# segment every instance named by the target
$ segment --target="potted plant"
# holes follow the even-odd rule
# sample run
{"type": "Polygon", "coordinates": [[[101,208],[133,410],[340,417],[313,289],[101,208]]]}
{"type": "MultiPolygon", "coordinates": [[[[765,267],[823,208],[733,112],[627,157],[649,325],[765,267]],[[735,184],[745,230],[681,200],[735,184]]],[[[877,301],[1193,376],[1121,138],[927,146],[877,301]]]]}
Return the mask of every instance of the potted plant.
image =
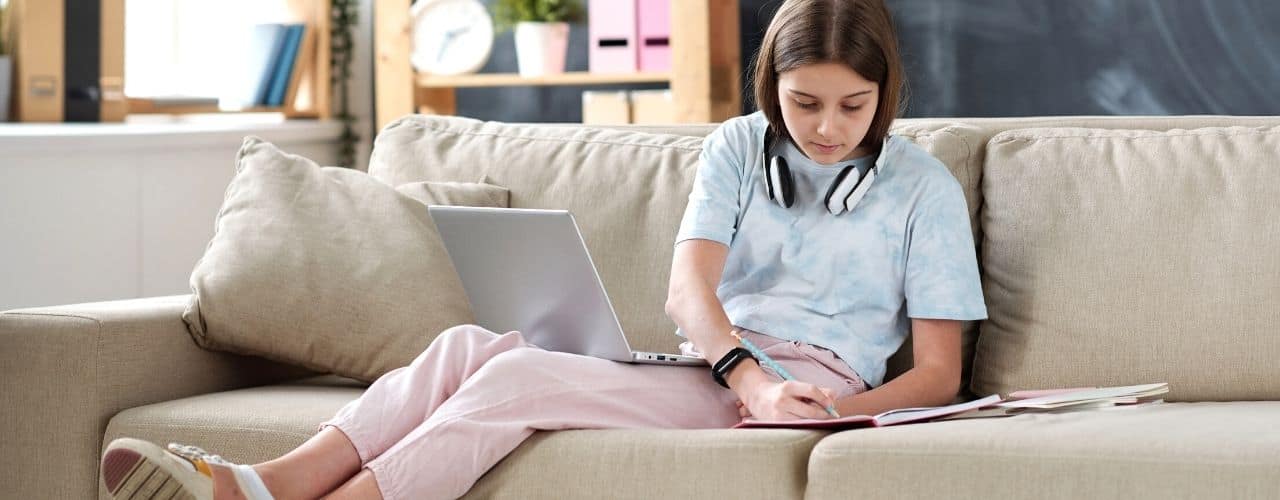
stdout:
{"type": "Polygon", "coordinates": [[[495,23],[500,32],[514,27],[518,66],[520,75],[525,77],[564,72],[569,33],[569,23],[581,21],[583,10],[579,0],[497,0],[494,6],[495,23]]]}
{"type": "Polygon", "coordinates": [[[8,122],[10,93],[12,82],[12,59],[9,54],[11,50],[8,14],[8,2],[0,0],[0,122],[8,122]]]}

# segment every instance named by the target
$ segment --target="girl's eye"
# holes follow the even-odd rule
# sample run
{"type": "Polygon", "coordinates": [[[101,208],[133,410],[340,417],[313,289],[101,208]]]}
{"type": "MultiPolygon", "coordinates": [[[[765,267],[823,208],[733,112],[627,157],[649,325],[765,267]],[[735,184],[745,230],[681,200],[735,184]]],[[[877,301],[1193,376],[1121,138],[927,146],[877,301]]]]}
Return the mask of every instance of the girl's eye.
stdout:
{"type": "Polygon", "coordinates": [[[809,110],[818,108],[816,103],[812,103],[798,102],[797,100],[797,105],[802,109],[809,110]]]}
{"type": "Polygon", "coordinates": [[[858,106],[843,106],[843,109],[848,112],[854,112],[862,108],[861,104],[858,106]]]}

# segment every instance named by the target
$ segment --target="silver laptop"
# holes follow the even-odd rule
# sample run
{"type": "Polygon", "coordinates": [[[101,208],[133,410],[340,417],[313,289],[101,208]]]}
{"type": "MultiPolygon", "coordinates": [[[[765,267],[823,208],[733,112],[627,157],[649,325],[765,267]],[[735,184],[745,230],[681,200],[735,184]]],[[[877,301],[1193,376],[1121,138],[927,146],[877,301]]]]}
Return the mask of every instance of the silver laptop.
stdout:
{"type": "Polygon", "coordinates": [[[705,365],[703,358],[663,353],[635,352],[631,350],[573,217],[567,210],[550,210],[461,207],[432,205],[428,208],[469,299],[477,324],[494,332],[520,331],[528,341],[544,349],[590,356],[622,362],[676,365],[705,365]]]}

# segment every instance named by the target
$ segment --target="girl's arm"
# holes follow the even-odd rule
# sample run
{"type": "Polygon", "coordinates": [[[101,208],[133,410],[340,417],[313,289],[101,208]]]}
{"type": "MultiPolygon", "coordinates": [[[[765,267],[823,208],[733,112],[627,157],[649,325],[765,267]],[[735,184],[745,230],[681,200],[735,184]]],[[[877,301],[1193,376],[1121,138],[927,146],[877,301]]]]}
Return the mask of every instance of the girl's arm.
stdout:
{"type": "Polygon", "coordinates": [[[873,415],[893,409],[916,407],[942,406],[950,404],[960,389],[961,371],[961,322],[956,320],[912,319],[912,331],[914,367],[886,384],[869,391],[837,400],[836,409],[842,415],[873,415]]]}
{"type": "MultiPolygon", "coordinates": [[[[689,239],[678,244],[675,249],[666,311],[700,352],[713,363],[739,344],[729,333],[731,325],[716,294],[728,253],[728,247],[721,243],[702,239],[689,239]]],[[[824,407],[834,404],[833,397],[834,391],[799,381],[774,382],[755,361],[748,359],[735,366],[726,377],[726,381],[750,414],[760,419],[777,420],[800,418],[829,419],[824,407]]]]}
{"type": "MultiPolygon", "coordinates": [[[[679,243],[675,248],[669,286],[669,293],[665,308],[666,312],[711,364],[739,345],[729,333],[732,326],[716,294],[728,253],[728,247],[715,241],[700,239],[690,239],[679,243]]],[[[726,380],[742,400],[744,395],[738,389],[758,379],[766,379],[765,374],[754,361],[747,360],[738,364],[729,374],[726,380]]]]}

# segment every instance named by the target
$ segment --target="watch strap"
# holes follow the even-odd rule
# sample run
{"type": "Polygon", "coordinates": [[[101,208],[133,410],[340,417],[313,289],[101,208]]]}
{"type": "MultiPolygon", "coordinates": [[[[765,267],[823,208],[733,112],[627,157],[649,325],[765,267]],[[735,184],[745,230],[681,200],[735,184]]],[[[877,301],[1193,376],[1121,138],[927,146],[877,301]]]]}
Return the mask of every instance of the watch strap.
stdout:
{"type": "Polygon", "coordinates": [[[716,383],[726,388],[730,388],[725,378],[736,365],[744,360],[749,358],[754,360],[755,358],[747,349],[740,347],[735,347],[719,359],[712,367],[712,376],[716,383]]]}

